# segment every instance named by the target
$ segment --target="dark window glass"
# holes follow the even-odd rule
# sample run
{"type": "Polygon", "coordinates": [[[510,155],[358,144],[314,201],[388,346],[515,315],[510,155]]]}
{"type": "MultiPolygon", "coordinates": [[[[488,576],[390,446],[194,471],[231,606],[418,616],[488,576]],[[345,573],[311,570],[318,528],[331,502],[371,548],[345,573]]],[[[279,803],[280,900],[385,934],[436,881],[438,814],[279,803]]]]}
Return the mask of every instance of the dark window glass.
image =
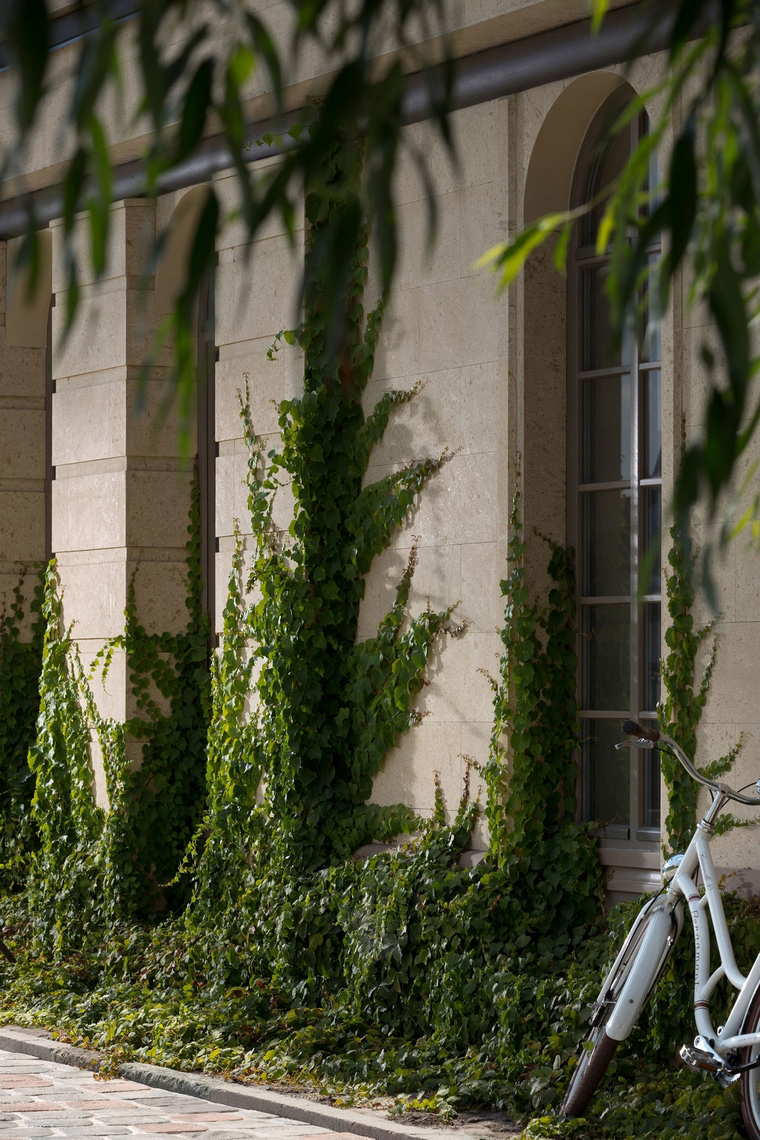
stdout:
{"type": "MultiPolygon", "coordinates": [[[[642,827],[659,830],[661,820],[660,797],[661,786],[660,775],[660,757],[659,750],[655,750],[643,752],[639,761],[642,766],[643,782],[643,800],[642,827]]],[[[656,727],[656,721],[644,722],[656,727]]]]}
{"type": "Polygon", "coordinates": [[[631,410],[630,402],[631,384],[630,374],[588,378],[581,381],[582,403],[582,436],[581,479],[583,483],[625,481],[630,480],[631,466],[630,460],[631,410]]]}
{"type": "Polygon", "coordinates": [[[587,818],[605,824],[628,825],[630,810],[630,753],[628,748],[617,752],[615,746],[623,737],[617,720],[605,719],[589,719],[581,721],[581,733],[583,741],[583,770],[589,793],[585,807],[587,818]]]}
{"type": "MultiPolygon", "coordinates": [[[[591,160],[585,190],[585,201],[590,202],[609,186],[621,175],[630,154],[630,130],[624,129],[605,142],[604,146],[596,151],[591,160]]],[[[606,201],[602,201],[592,209],[582,222],[581,246],[595,246],[598,232],[606,207],[606,201]]],[[[610,108],[607,118],[607,125],[612,124],[622,108],[619,106],[610,108]]],[[[606,132],[600,130],[600,137],[605,137],[606,132]]]]}
{"type": "Polygon", "coordinates": [[[661,425],[661,373],[659,369],[646,371],[643,375],[643,424],[644,440],[642,478],[660,478],[662,473],[661,466],[662,432],[661,425]]]}
{"type": "Polygon", "coordinates": [[[661,608],[659,601],[644,604],[643,611],[643,698],[642,703],[643,711],[654,712],[659,701],[660,690],[661,608]]]}
{"type": "Polygon", "coordinates": [[[640,569],[642,576],[641,585],[645,594],[660,594],[661,542],[661,486],[646,486],[641,490],[641,502],[643,513],[643,557],[640,569]]]}
{"type": "MultiPolygon", "coordinates": [[[[586,214],[571,263],[570,285],[576,314],[571,328],[579,346],[567,361],[572,372],[569,411],[570,430],[581,427],[571,477],[576,483],[571,518],[577,525],[581,700],[583,710],[582,799],[584,818],[603,821],[610,844],[652,842],[660,819],[659,754],[615,749],[621,737],[619,718],[655,713],[660,693],[661,615],[660,611],[662,498],[661,338],[653,292],[642,287],[638,320],[615,342],[605,284],[609,268],[609,251],[596,247],[598,230],[605,207],[603,203],[586,214]],[[649,600],[640,604],[639,593],[649,600]]],[[[649,128],[644,112],[603,146],[589,151],[577,201],[589,202],[621,173],[632,148],[649,128]]],[[[616,94],[594,124],[600,138],[621,109],[620,96],[616,94]]],[[[648,266],[655,271],[660,253],[653,241],[648,266]]],[[[659,185],[655,158],[649,168],[650,187],[659,185]]],[[[652,207],[645,194],[641,204],[642,214],[652,207]]]]}
{"type": "Polygon", "coordinates": [[[662,358],[661,329],[661,323],[657,318],[654,301],[656,293],[655,285],[656,281],[656,270],[659,260],[659,253],[648,254],[647,261],[649,273],[641,299],[639,341],[639,357],[642,362],[659,362],[662,358]]]}
{"type": "Polygon", "coordinates": [[[586,492],[582,495],[583,530],[584,535],[583,552],[583,595],[588,596],[620,596],[630,594],[630,490],[621,490],[586,492]]]}
{"type": "Polygon", "coordinates": [[[630,363],[630,337],[627,331],[623,334],[622,343],[615,346],[611,325],[609,300],[605,290],[606,265],[596,265],[581,270],[581,307],[582,311],[581,366],[582,371],[600,370],[605,368],[628,367],[630,363]]]}
{"type": "Polygon", "coordinates": [[[584,638],[583,667],[584,690],[582,704],[584,709],[617,710],[623,711],[630,708],[630,665],[631,649],[630,626],[630,603],[623,604],[589,605],[583,607],[583,634],[584,638]]]}

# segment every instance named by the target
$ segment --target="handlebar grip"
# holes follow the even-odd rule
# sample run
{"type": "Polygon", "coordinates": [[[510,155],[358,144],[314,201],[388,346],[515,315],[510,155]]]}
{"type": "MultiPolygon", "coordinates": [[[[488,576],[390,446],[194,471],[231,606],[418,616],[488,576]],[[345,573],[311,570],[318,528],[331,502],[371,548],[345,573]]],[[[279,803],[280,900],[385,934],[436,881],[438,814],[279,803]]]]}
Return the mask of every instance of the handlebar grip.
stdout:
{"type": "Polygon", "coordinates": [[[649,740],[655,743],[660,739],[660,732],[656,729],[646,728],[631,720],[628,720],[623,723],[622,728],[623,732],[627,735],[649,740]]]}

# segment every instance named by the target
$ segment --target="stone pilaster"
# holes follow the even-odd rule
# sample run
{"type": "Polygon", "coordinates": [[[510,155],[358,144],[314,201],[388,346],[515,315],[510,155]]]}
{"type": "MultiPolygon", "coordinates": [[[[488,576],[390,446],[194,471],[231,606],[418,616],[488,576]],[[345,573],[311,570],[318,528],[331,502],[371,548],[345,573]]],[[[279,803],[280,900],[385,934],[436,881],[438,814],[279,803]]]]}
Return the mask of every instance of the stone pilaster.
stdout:
{"type": "Polygon", "coordinates": [[[49,233],[41,234],[42,268],[35,295],[28,296],[26,274],[14,272],[15,242],[0,242],[0,614],[8,603],[22,566],[42,562],[47,554],[45,498],[46,481],[46,348],[50,287],[49,233]]]}
{"type": "MultiPolygon", "coordinates": [[[[60,226],[54,226],[53,283],[56,299],[53,326],[53,448],[52,543],[64,592],[64,620],[73,627],[85,667],[107,639],[123,631],[128,585],[134,577],[139,620],[152,632],[177,632],[186,625],[186,550],[191,466],[181,455],[175,415],[160,413],[167,394],[168,362],[166,354],[152,370],[142,395],[139,390],[140,370],[152,346],[156,325],[153,283],[140,278],[155,235],[155,206],[143,200],[127,200],[113,205],[110,261],[104,277],[95,282],[83,255],[81,301],[76,323],[67,340],[61,339],[66,287],[60,226]]],[[[124,720],[136,712],[124,656],[116,654],[105,688],[96,682],[95,695],[102,713],[124,720]]],[[[104,800],[103,779],[95,762],[99,800],[104,800]]],[[[132,745],[135,762],[139,761],[139,745],[132,745]]]]}

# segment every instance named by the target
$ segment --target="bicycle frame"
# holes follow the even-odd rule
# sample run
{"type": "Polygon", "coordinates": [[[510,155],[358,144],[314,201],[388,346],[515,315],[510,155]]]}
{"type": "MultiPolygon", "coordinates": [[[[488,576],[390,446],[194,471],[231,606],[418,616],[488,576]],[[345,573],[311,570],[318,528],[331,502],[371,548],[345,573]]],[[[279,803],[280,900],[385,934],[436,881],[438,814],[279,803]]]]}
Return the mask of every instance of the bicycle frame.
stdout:
{"type": "Polygon", "coordinates": [[[760,1044],[760,1033],[742,1034],[741,1029],[752,997],[760,984],[760,955],[747,976],[742,974],[737,965],[727,925],[720,891],[717,884],[710,843],[715,830],[713,822],[730,798],[717,791],[705,819],[701,821],[665,894],[667,905],[673,907],[682,894],[689,908],[695,939],[694,1013],[697,1030],[707,1043],[722,1057],[743,1047],[760,1044]],[[709,1000],[717,984],[724,976],[739,993],[722,1030],[715,1030],[709,1013],[709,1000]],[[710,974],[711,930],[706,911],[711,919],[721,964],[710,974]],[[700,895],[695,886],[694,875],[698,869],[701,873],[706,893],[700,895]]]}
{"type": "Polygon", "coordinates": [[[679,1056],[690,1069],[709,1072],[724,1088],[738,1081],[742,1112],[750,1137],[760,1139],[760,954],[746,977],[737,967],[710,847],[718,815],[730,800],[760,808],[760,779],[756,784],[757,794],[750,796],[714,780],[699,771],[674,740],[657,730],[627,720],[622,727],[629,739],[616,747],[663,748],[679,760],[691,777],[711,790],[714,799],[704,819],[698,824],[685,853],[671,858],[662,870],[666,886],[643,906],[605,978],[589,1019],[589,1031],[579,1060],[571,1074],[561,1111],[565,1116],[583,1116],[618,1046],[630,1033],[656,984],[683,923],[682,895],[692,920],[695,942],[694,1015],[698,1032],[692,1046],[683,1045],[679,1056]],[[715,1028],[710,1015],[710,999],[723,977],[738,992],[724,1026],[715,1028]],[[720,964],[711,972],[711,944],[714,933],[720,964]],[[701,873],[705,892],[697,890],[697,874],[701,873]],[[754,1032],[742,1032],[749,1024],[754,1032]]]}

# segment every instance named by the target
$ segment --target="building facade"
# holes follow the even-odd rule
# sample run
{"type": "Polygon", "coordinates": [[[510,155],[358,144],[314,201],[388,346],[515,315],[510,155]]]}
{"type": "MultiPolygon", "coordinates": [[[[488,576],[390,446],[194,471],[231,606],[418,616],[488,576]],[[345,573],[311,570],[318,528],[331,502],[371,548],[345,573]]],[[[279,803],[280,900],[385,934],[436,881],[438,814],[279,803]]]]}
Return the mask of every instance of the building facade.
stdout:
{"type": "MultiPolygon", "coordinates": [[[[655,88],[667,64],[662,53],[581,71],[568,46],[551,79],[541,61],[548,33],[571,40],[588,16],[583,0],[489,0],[462,6],[453,27],[454,50],[465,61],[503,44],[536,63],[510,94],[479,98],[451,115],[461,165],[455,170],[427,121],[409,124],[406,139],[424,152],[433,172],[440,231],[430,256],[425,252],[427,196],[410,151],[402,154],[396,185],[401,258],[365,401],[369,408],[387,389],[420,386],[418,397],[401,407],[372,459],[371,478],[448,448],[451,456],[423,491],[413,514],[371,570],[358,635],[370,637],[390,603],[414,542],[419,552],[410,608],[457,606],[465,636],[438,643],[419,702],[422,719],[398,744],[374,784],[376,803],[404,802],[424,816],[433,813],[436,771],[450,808],[459,800],[468,759],[486,762],[492,726],[492,694],[486,676],[498,668],[509,519],[519,486],[528,579],[537,596],[547,591],[548,540],[576,548],[579,695],[584,743],[579,756],[579,813],[603,821],[599,852],[610,873],[611,898],[626,897],[658,883],[666,796],[653,755],[614,751],[622,718],[655,718],[667,613],[663,602],[670,502],[683,438],[699,430],[706,381],[699,361],[707,317],[686,304],[686,284],[678,281],[665,322],[614,346],[602,285],[606,259],[596,255],[594,213],[573,238],[565,277],[555,271],[549,246],[537,252],[504,297],[475,262],[485,251],[539,216],[580,204],[609,181],[660,109],[653,95],[644,113],[604,151],[597,144],[612,108],[655,88]]],[[[70,336],[62,337],[66,279],[57,220],[44,233],[44,280],[31,300],[14,265],[16,237],[0,242],[0,597],[7,606],[21,566],[56,556],[65,612],[87,666],[107,639],[122,632],[129,584],[134,579],[139,617],[150,631],[178,632],[185,622],[185,550],[191,471],[179,443],[176,408],[164,409],[170,355],[156,359],[145,392],[137,393],[141,364],[182,283],[190,235],[203,195],[202,183],[149,200],[115,201],[108,271],[99,281],[83,280],[80,311],[70,336]],[[155,236],[169,222],[171,238],[146,292],[140,279],[155,236]]],[[[293,242],[274,222],[258,237],[250,259],[241,225],[231,222],[220,240],[215,286],[204,294],[198,324],[198,367],[206,379],[195,425],[201,488],[205,588],[214,631],[219,633],[237,526],[246,536],[246,451],[236,398],[248,383],[255,431],[276,443],[276,402],[300,392],[303,363],[295,347],[266,355],[279,331],[296,323],[303,250],[303,223],[293,242]]],[[[751,684],[760,667],[758,555],[736,541],[717,570],[720,599],[716,664],[700,728],[701,763],[726,753],[743,734],[736,784],[760,775],[760,733],[751,684]]],[[[60,103],[70,83],[77,47],[59,47],[43,133],[27,150],[27,182],[36,189],[60,177],[60,103]]],[[[125,162],[139,154],[145,135],[135,124],[128,21],[124,27],[127,105],[110,122],[115,159],[125,162]]],[[[100,711],[124,721],[135,712],[126,663],[117,652],[105,687],[95,682],[100,711]]],[[[760,870],[753,826],[719,839],[716,858],[725,868],[760,870]]],[[[291,85],[293,107],[318,85],[324,61],[307,57],[291,85]]],[[[234,174],[223,169],[212,178],[231,212],[236,202],[234,174]]],[[[0,104],[7,109],[13,96],[13,74],[0,72],[0,104]]],[[[93,768],[99,802],[107,803],[102,768],[94,747],[93,768]]],[[[289,511],[286,492],[277,509],[286,525],[289,511]]],[[[476,849],[487,844],[483,826],[473,837],[476,849]]],[[[265,92],[251,89],[252,114],[265,92]]],[[[711,616],[698,601],[695,621],[711,616]]]]}

